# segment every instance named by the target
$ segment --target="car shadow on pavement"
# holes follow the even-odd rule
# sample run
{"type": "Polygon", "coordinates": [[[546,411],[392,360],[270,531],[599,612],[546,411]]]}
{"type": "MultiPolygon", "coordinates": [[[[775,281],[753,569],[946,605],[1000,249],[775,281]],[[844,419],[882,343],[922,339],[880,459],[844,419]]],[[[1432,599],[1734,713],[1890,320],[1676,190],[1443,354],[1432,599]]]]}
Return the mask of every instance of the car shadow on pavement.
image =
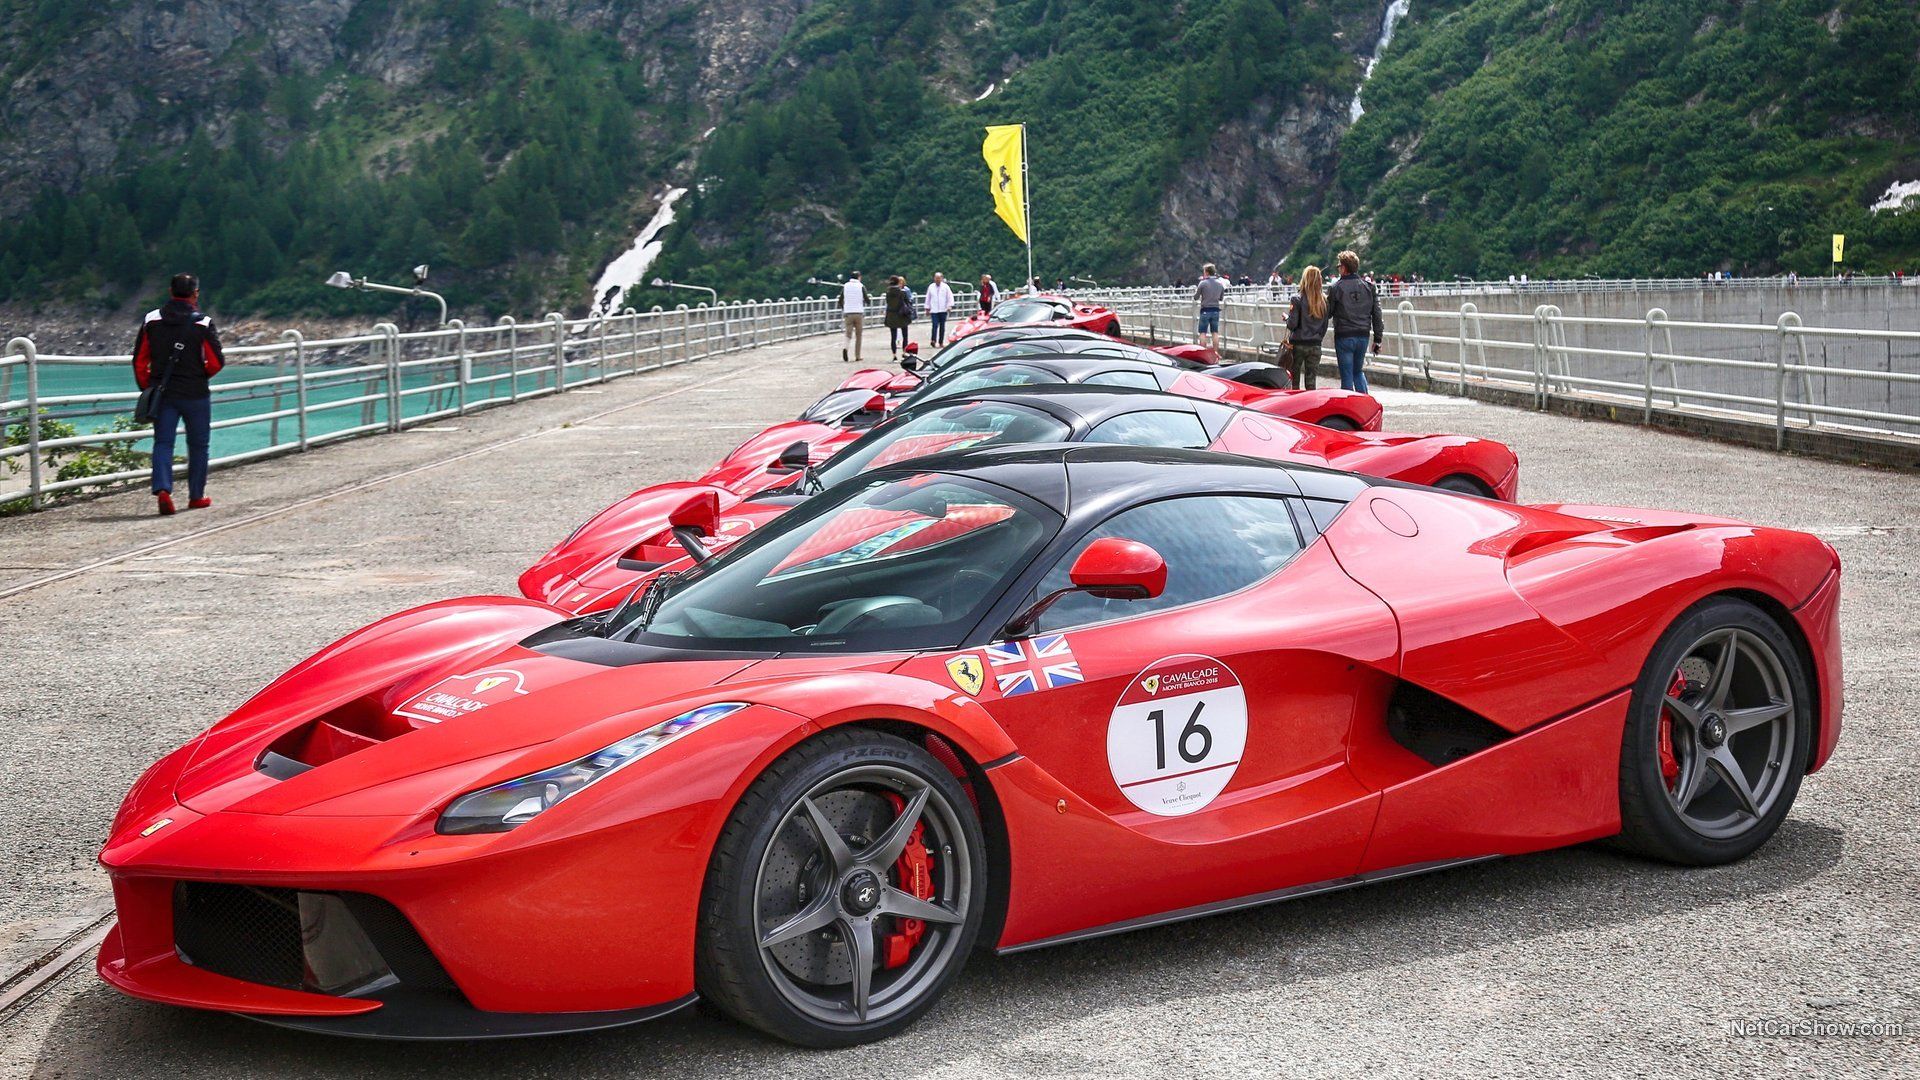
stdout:
{"type": "Polygon", "coordinates": [[[1121,1009],[1215,993],[1248,993],[1563,934],[1606,929],[1794,890],[1830,871],[1843,857],[1844,835],[1828,826],[1790,819],[1756,855],[1730,866],[1698,870],[1655,863],[1588,846],[1493,862],[1008,957],[978,954],[936,1010],[905,1034],[885,1043],[825,1054],[780,1044],[703,1009],[624,1029],[555,1038],[455,1044],[360,1041],[285,1030],[233,1017],[131,1001],[82,972],[68,978],[91,981],[53,1021],[31,1074],[37,1080],[100,1075],[289,1076],[570,1075],[574,1076],[841,1075],[878,1069],[902,1076],[924,1072],[926,1047],[938,1043],[941,1059],[991,1052],[1011,1037],[1121,1009]]]}

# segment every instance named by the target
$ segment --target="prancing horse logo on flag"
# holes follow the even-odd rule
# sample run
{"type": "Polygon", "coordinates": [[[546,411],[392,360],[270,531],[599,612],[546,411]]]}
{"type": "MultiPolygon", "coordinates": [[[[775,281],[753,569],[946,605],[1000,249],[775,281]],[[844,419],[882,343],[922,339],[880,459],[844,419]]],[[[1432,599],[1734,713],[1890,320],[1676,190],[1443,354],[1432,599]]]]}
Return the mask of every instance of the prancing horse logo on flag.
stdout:
{"type": "Polygon", "coordinates": [[[1003,192],[1009,189],[1012,179],[1009,171],[1006,166],[1002,165],[999,170],[998,188],[1003,192]]]}
{"type": "Polygon", "coordinates": [[[946,664],[950,677],[958,688],[968,695],[978,695],[984,687],[984,669],[980,658],[972,653],[947,659],[946,664]]]}

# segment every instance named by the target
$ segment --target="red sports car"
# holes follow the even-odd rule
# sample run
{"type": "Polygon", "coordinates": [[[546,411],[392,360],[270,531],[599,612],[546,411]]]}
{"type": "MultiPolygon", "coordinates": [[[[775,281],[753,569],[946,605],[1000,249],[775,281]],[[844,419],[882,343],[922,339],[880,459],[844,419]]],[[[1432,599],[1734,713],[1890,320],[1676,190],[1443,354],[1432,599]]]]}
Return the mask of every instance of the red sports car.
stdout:
{"type": "Polygon", "coordinates": [[[703,996],[724,1013],[794,1043],[838,1047],[894,1034],[934,1007],[976,946],[1023,950],[1606,836],[1650,857],[1701,866],[1741,859],[1770,837],[1840,734],[1839,560],[1816,537],[1709,517],[1597,507],[1542,510],[1307,467],[1152,447],[1024,447],[969,449],[874,472],[838,487],[600,619],[512,597],[456,600],[399,613],[326,648],[146,772],[123,803],[103,852],[119,915],[97,961],[105,980],[136,996],[325,1032],[403,1037],[522,1034],[610,1026],[664,1014],[703,996]]]}
{"type": "Polygon", "coordinates": [[[1499,442],[1466,436],[1342,432],[1263,414],[1253,410],[1166,393],[1086,384],[1000,387],[938,398],[900,411],[860,434],[817,468],[811,448],[797,443],[780,450],[768,443],[755,451],[781,458],[754,473],[728,476],[725,486],[706,481],[658,484],[632,493],[596,515],[532,565],[518,580],[521,594],[579,613],[602,610],[629,594],[640,580],[687,556],[671,529],[671,514],[694,496],[709,492],[722,516],[716,540],[729,544],[790,508],[802,496],[866,471],[937,452],[986,444],[1082,442],[1207,449],[1267,459],[1325,466],[1511,501],[1517,492],[1519,462],[1512,450],[1499,442]]]}
{"type": "MultiPolygon", "coordinates": [[[[1266,365],[1254,364],[1202,371],[1151,353],[1152,359],[1132,354],[1084,354],[1034,350],[1012,355],[968,356],[942,366],[915,389],[835,390],[822,397],[796,420],[774,425],[742,442],[697,481],[743,493],[762,482],[768,469],[805,463],[783,463],[782,456],[797,443],[807,444],[813,465],[825,461],[893,410],[945,396],[1001,386],[1079,384],[1159,389],[1178,395],[1242,406],[1270,415],[1344,431],[1379,431],[1383,409],[1373,396],[1335,388],[1304,390],[1272,389],[1266,365]]],[[[1139,350],[1136,346],[1114,342],[1115,349],[1139,350]]]]}
{"type": "Polygon", "coordinates": [[[1078,301],[1061,294],[1042,293],[1008,298],[996,303],[990,312],[978,311],[956,325],[950,333],[949,340],[957,340],[984,329],[1001,326],[1046,327],[1066,327],[1089,330],[1116,338],[1122,332],[1119,316],[1110,308],[1078,301]]]}

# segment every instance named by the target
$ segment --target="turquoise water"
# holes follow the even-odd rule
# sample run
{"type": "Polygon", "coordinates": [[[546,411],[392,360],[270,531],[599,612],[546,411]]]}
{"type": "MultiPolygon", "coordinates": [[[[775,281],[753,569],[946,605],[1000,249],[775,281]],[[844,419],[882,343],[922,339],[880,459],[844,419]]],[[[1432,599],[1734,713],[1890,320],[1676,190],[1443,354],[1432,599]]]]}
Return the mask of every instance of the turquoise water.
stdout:
{"type": "MultiPolygon", "coordinates": [[[[385,426],[389,408],[385,369],[352,372],[349,366],[308,365],[308,439],[370,424],[385,426]],[[371,395],[372,401],[313,411],[315,406],[371,395]]],[[[293,384],[236,390],[231,385],[292,373],[292,363],[230,363],[214,381],[214,423],[249,416],[261,417],[297,406],[293,384]]],[[[39,368],[38,389],[41,400],[64,396],[135,390],[130,366],[73,365],[44,361],[39,368]]],[[[213,429],[212,454],[217,458],[298,443],[299,421],[294,415],[213,429]]],[[[108,429],[117,417],[130,416],[133,402],[43,405],[43,415],[72,424],[80,434],[108,429]]],[[[402,397],[402,414],[412,419],[458,406],[458,389],[447,387],[402,397]]],[[[456,378],[456,361],[408,370],[402,377],[402,390],[426,387],[456,378]]],[[[0,368],[0,400],[24,401],[27,379],[23,367],[0,368]]],[[[508,398],[510,379],[468,386],[467,405],[508,398]]],[[[553,387],[552,371],[518,375],[518,389],[522,395],[553,387]]],[[[598,377],[598,365],[575,362],[568,370],[569,386],[598,377]]],[[[473,365],[475,378],[508,372],[506,362],[473,365]]],[[[18,424],[24,416],[24,406],[8,410],[3,420],[8,428],[18,424]]],[[[537,367],[551,356],[523,355],[522,364],[537,367]]],[[[142,453],[150,452],[151,441],[143,439],[133,444],[142,453]]]]}

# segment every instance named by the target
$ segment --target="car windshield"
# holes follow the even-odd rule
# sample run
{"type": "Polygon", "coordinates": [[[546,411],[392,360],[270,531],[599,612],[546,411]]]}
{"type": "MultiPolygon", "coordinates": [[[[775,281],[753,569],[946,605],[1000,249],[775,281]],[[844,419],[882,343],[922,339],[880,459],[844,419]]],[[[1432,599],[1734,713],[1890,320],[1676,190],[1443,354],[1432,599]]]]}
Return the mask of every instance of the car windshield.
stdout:
{"type": "Polygon", "coordinates": [[[868,470],[948,450],[957,450],[990,443],[1030,443],[1066,441],[1071,431],[1067,424],[1034,408],[1006,403],[973,401],[961,403],[899,418],[866,434],[822,466],[817,477],[823,484],[832,485],[868,470]]]}
{"type": "Polygon", "coordinates": [[[992,310],[991,317],[994,322],[1015,325],[1025,325],[1049,322],[1066,314],[1058,305],[1041,301],[1025,299],[1016,299],[1001,303],[992,310]]]}
{"type": "Polygon", "coordinates": [[[1062,382],[1057,376],[1040,368],[1015,363],[997,363],[979,367],[963,367],[946,376],[924,384],[904,402],[902,408],[944,397],[996,387],[1027,385],[1047,385],[1062,382]]]}
{"type": "Polygon", "coordinates": [[[956,646],[1060,528],[1060,517],[1026,497],[970,477],[922,472],[908,477],[838,486],[676,580],[669,580],[658,603],[630,605],[608,633],[615,638],[673,647],[755,651],[891,651],[956,646]]]}
{"type": "Polygon", "coordinates": [[[836,424],[865,408],[876,395],[876,391],[869,389],[851,389],[830,392],[817,401],[799,416],[799,420],[832,425],[836,424]]]}

